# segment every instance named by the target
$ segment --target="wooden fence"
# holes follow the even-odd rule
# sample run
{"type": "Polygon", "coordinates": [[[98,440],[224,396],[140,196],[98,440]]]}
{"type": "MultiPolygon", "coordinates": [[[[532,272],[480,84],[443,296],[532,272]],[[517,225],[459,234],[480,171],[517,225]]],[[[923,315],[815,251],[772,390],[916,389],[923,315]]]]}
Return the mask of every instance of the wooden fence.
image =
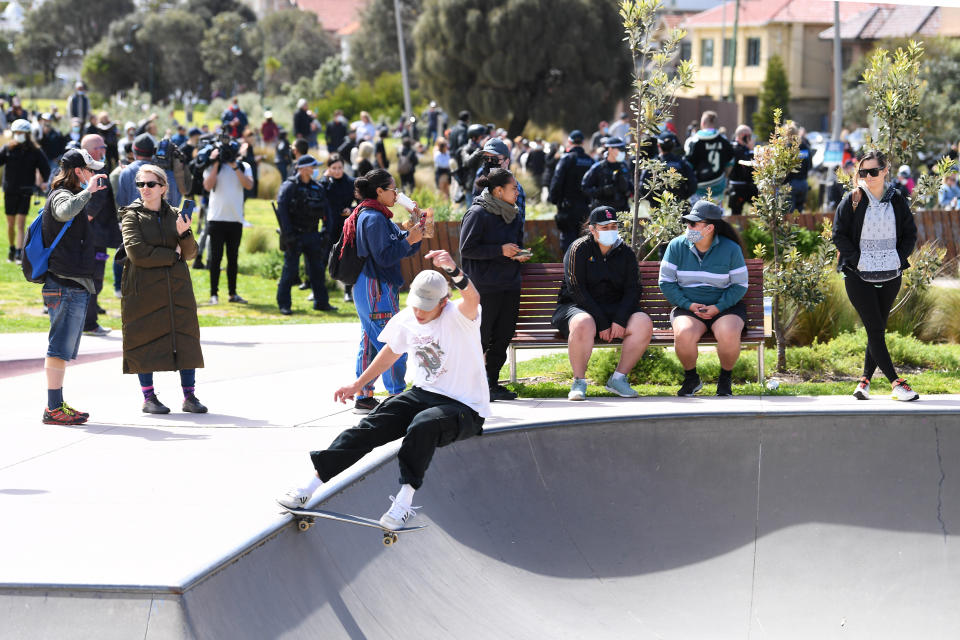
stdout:
{"type": "MultiPolygon", "coordinates": [[[[918,228],[918,246],[936,240],[947,251],[947,259],[957,258],[960,254],[960,211],[949,211],[931,210],[915,212],[914,218],[918,228]]],[[[435,237],[423,240],[421,252],[405,260],[402,265],[405,283],[409,283],[418,272],[433,266],[422,257],[428,252],[435,249],[444,249],[450,252],[459,264],[459,221],[435,223],[435,237]]],[[[558,262],[562,260],[560,252],[560,235],[553,220],[527,220],[524,231],[525,246],[540,238],[544,238],[544,246],[552,255],[552,260],[558,262]]],[[[825,219],[833,220],[833,214],[829,213],[795,214],[792,218],[798,226],[816,231],[825,219]]],[[[757,220],[756,216],[731,216],[725,219],[741,230],[748,224],[757,220]]]]}

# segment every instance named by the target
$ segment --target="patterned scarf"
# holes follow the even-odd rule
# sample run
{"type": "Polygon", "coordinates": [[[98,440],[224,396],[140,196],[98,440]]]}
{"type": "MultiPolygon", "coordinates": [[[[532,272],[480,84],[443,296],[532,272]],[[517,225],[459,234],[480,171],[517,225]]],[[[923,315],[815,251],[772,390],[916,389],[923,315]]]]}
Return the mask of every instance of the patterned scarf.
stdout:
{"type": "Polygon", "coordinates": [[[345,220],[343,231],[344,242],[342,244],[340,257],[343,258],[343,251],[347,244],[356,244],[356,222],[360,211],[364,209],[373,209],[381,212],[386,218],[391,219],[394,213],[384,205],[375,199],[365,199],[357,205],[349,217],[345,220]]]}

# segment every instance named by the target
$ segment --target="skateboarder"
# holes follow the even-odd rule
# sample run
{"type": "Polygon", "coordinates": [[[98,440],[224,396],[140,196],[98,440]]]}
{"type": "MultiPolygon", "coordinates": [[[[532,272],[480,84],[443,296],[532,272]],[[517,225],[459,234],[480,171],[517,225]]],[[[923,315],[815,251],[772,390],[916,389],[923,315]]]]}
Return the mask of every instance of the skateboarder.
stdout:
{"type": "Polygon", "coordinates": [[[406,308],[390,319],[378,337],[385,346],[355,382],[335,390],[334,398],[344,403],[353,398],[365,384],[381,375],[406,351],[409,362],[416,363],[412,388],[387,399],[362,419],[358,425],[341,433],[328,449],[310,453],[316,473],[306,485],[293,488],[277,499],[286,508],[303,507],[321,485],[355,463],[374,448],[401,438],[403,442],[398,453],[401,486],[392,506],[380,519],[382,526],[394,530],[402,528],[415,513],[412,500],[415,490],[419,489],[436,448],[482,433],[483,420],[489,416],[489,395],[480,340],[480,295],[446,250],[434,250],[424,256],[449,275],[454,285],[461,290],[462,300],[451,302],[446,279],[438,271],[426,270],[417,275],[411,285],[406,308]]]}

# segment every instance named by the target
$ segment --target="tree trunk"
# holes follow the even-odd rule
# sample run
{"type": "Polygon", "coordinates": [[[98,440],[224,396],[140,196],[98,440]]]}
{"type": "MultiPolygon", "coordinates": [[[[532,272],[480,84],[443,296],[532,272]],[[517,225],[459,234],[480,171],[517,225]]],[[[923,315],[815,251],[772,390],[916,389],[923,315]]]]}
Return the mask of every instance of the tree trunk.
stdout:
{"type": "MultiPolygon", "coordinates": [[[[777,372],[782,374],[786,372],[786,337],[782,326],[779,294],[775,295],[772,302],[772,322],[777,344],[777,372]]],[[[775,273],[779,273],[779,258],[778,235],[780,225],[775,213],[773,225],[771,224],[771,233],[773,244],[773,265],[775,273]]]]}
{"type": "Polygon", "coordinates": [[[516,137],[522,135],[526,125],[529,120],[528,109],[524,106],[515,110],[512,115],[508,128],[507,135],[510,140],[512,140],[516,137]]]}

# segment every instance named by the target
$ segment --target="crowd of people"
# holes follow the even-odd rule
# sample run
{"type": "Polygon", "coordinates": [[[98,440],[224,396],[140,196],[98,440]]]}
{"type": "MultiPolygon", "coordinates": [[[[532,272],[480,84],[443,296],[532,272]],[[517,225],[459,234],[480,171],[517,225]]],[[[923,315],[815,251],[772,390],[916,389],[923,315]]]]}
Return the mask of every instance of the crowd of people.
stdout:
{"type": "MultiPolygon", "coordinates": [[[[121,303],[124,373],[138,375],[145,413],[169,413],[154,387],[155,372],[177,371],[186,412],[207,412],[196,394],[196,370],[204,366],[190,265],[210,270],[209,304],[218,304],[221,263],[225,254],[229,303],[246,304],[238,289],[238,253],[245,224],[244,202],[257,188],[256,138],[273,149],[282,180],[275,207],[284,262],[275,297],[280,314],[292,315],[291,289],[301,280],[318,312],[333,312],[325,281],[330,248],[338,238],[363,260],[362,270],[343,296],[355,304],[361,328],[355,381],[334,394],[365,417],[325,450],[310,453],[314,469],[308,481],[279,498],[286,507],[302,506],[324,483],[375,447],[400,437],[401,488],[381,523],[397,529],[416,513],[411,498],[421,484],[435,448],[480,433],[492,401],[512,401],[517,395],[498,382],[519,313],[522,265],[532,254],[523,244],[528,197],[543,198],[556,205],[565,274],[551,322],[566,342],[573,377],[568,400],[586,400],[586,367],[596,343],[621,343],[620,359],[604,388],[623,398],[637,397],[627,377],[650,345],[654,325],[642,308],[637,256],[621,239],[619,213],[628,209],[635,190],[634,143],[626,114],[610,125],[602,121],[590,140],[579,130],[570,131],[564,146],[509,137],[493,125],[473,123],[465,110],[448,130],[445,113],[433,102],[420,121],[412,117],[394,128],[376,124],[365,111],[352,123],[340,111],[324,126],[301,100],[294,115],[292,140],[269,111],[256,131],[234,98],[212,132],[182,127],[159,137],[154,116],[118,129],[106,113],[92,115],[81,83],[68,103],[71,132],[58,133],[52,113],[33,115],[12,109],[11,142],[0,151],[11,260],[21,260],[25,219],[35,190],[48,191],[42,219],[43,244],[55,244],[41,293],[51,322],[45,363],[48,397],[42,422],[74,426],[90,419],[63,400],[64,368],[77,355],[81,334],[106,335],[97,318],[109,249],[114,249],[114,286],[121,303]],[[416,168],[428,147],[433,149],[434,182],[441,193],[467,204],[459,236],[460,266],[446,250],[426,253],[438,271],[423,271],[412,281],[406,309],[400,309],[401,261],[420,252],[432,214],[400,191],[414,189],[416,168]],[[516,171],[532,174],[539,193],[527,195],[516,171]],[[384,141],[393,134],[402,138],[394,158],[388,158],[384,141]],[[412,213],[409,220],[397,222],[391,208],[400,203],[412,213]],[[382,402],[373,397],[378,377],[390,395],[382,402]],[[414,388],[406,390],[407,363],[413,366],[414,388]],[[463,294],[452,302],[448,280],[463,294]]],[[[742,240],[714,200],[726,193],[734,213],[753,197],[751,128],[741,124],[730,143],[709,110],[682,143],[670,122],[643,143],[640,153],[655,156],[680,176],[668,189],[687,206],[681,219],[687,229],[667,246],[660,262],[659,288],[671,304],[675,354],[686,373],[676,395],[689,398],[702,390],[697,344],[708,330],[715,337],[721,368],[715,395],[729,397],[746,316],[743,298],[749,285],[742,240]]],[[[853,395],[866,400],[877,367],[888,378],[895,398],[914,401],[918,396],[895,371],[884,339],[886,322],[917,237],[907,198],[914,187],[908,166],[888,185],[886,157],[873,151],[843,166],[858,182],[853,192],[837,195],[835,239],[846,290],[868,333],[864,370],[853,395]]],[[[801,150],[801,166],[787,178],[797,208],[802,210],[811,158],[801,130],[792,128],[801,150]]],[[[941,197],[955,207],[960,191],[947,175],[941,197]]],[[[655,200],[663,195],[641,187],[642,197],[655,200]]]]}

